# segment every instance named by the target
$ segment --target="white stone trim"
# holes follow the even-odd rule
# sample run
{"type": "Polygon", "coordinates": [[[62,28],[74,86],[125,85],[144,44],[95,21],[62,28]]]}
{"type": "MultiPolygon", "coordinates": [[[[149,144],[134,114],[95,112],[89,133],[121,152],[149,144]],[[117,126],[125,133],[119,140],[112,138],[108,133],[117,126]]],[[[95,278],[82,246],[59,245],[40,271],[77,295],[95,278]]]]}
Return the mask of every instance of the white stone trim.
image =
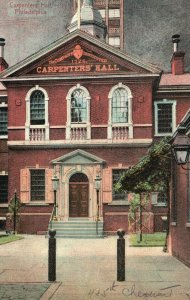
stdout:
{"type": "Polygon", "coordinates": [[[122,123],[122,126],[127,126],[129,130],[129,138],[133,138],[133,132],[132,115],[132,95],[131,91],[128,86],[124,85],[120,82],[119,81],[118,85],[113,86],[110,91],[108,95],[109,105],[109,109],[108,107],[109,112],[108,125],[108,130],[107,135],[108,139],[112,139],[112,127],[113,125],[117,125],[117,123],[112,123],[112,100],[113,94],[116,89],[121,88],[125,89],[128,95],[128,123],[122,123]]]}
{"type": "MultiPolygon", "coordinates": [[[[85,123],[85,128],[87,128],[87,140],[90,140],[91,138],[91,131],[90,114],[90,102],[91,98],[89,92],[86,87],[79,85],[81,84],[77,84],[70,89],[66,97],[67,103],[67,114],[66,131],[66,140],[70,140],[71,131],[71,127],[75,127],[75,125],[71,123],[71,96],[73,92],[77,89],[79,89],[83,90],[86,96],[87,106],[87,119],[85,123]]],[[[84,124],[76,124],[76,127],[81,125],[83,128],[84,124]]]]}
{"type": "Polygon", "coordinates": [[[163,100],[155,101],[154,104],[154,112],[155,128],[155,136],[170,136],[175,132],[176,128],[176,107],[177,101],[175,100],[161,99],[163,100]],[[172,104],[172,132],[170,133],[158,133],[158,104],[172,104]]]}
{"type": "MultiPolygon", "coordinates": [[[[45,127],[45,140],[49,140],[49,129],[48,114],[49,116],[48,109],[48,103],[49,99],[47,91],[43,88],[38,85],[36,85],[36,86],[32,88],[27,92],[25,100],[26,102],[26,114],[25,131],[25,140],[28,141],[29,141],[30,138],[29,137],[31,125],[30,124],[30,98],[33,92],[37,90],[42,91],[45,97],[45,125],[42,127],[45,127]]],[[[37,128],[40,126],[38,125],[33,125],[33,128],[37,128]]]]}

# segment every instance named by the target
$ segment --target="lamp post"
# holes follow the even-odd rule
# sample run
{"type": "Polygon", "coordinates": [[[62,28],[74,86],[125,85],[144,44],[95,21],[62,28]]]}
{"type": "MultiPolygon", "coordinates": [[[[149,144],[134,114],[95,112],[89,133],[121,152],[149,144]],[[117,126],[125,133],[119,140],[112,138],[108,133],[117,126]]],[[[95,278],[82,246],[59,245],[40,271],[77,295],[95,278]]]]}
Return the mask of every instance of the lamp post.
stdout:
{"type": "Polygon", "coordinates": [[[184,167],[184,165],[188,163],[189,159],[190,151],[190,141],[189,137],[185,134],[185,127],[179,127],[178,132],[175,138],[172,146],[172,150],[175,160],[178,165],[181,165],[182,168],[186,170],[190,170],[189,169],[184,167]]]}
{"type": "Polygon", "coordinates": [[[96,232],[98,236],[98,221],[100,221],[99,214],[99,205],[100,207],[99,202],[99,193],[101,185],[101,179],[99,175],[96,175],[95,181],[95,185],[97,198],[97,207],[96,222],[96,232]]]}
{"type": "Polygon", "coordinates": [[[54,218],[56,218],[57,214],[57,209],[58,205],[57,204],[57,199],[56,199],[58,187],[59,178],[55,175],[52,177],[52,182],[54,194],[54,218]]]}

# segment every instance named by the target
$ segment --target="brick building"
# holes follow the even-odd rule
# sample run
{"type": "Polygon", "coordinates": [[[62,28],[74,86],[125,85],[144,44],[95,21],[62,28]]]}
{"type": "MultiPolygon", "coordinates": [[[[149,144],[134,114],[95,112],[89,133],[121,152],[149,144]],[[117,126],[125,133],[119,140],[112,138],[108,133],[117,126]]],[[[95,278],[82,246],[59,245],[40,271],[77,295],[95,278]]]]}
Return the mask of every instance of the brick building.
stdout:
{"type": "MultiPolygon", "coordinates": [[[[123,171],[136,163],[146,153],[154,138],[168,135],[172,135],[189,105],[189,92],[185,90],[188,83],[184,82],[182,89],[173,82],[173,78],[177,81],[180,75],[185,80],[187,76],[182,68],[184,55],[178,50],[174,52],[172,63],[172,73],[161,75],[161,70],[155,66],[137,59],[106,43],[106,27],[99,13],[94,15],[91,1],[84,1],[81,11],[80,30],[77,30],[77,14],[73,16],[69,29],[70,33],[15,65],[2,72],[1,81],[6,88],[4,96],[8,95],[8,164],[4,167],[2,162],[0,171],[5,178],[8,168],[8,198],[3,200],[4,207],[17,189],[22,205],[20,223],[18,228],[20,232],[34,233],[47,231],[48,225],[51,218],[56,195],[56,221],[55,226],[71,228],[71,224],[77,228],[82,223],[93,231],[98,217],[99,234],[104,232],[114,232],[121,226],[128,232],[129,195],[127,193],[119,194],[114,191],[114,184],[119,176],[123,171]],[[58,178],[58,190],[53,194],[52,179],[58,178]],[[90,8],[91,14],[91,20],[85,21],[90,8]],[[99,188],[95,183],[101,179],[99,188]]],[[[166,216],[166,202],[163,194],[150,209],[148,217],[148,231],[163,231],[162,217],[166,216]]],[[[2,106],[1,112],[7,105],[4,99],[2,106]]],[[[6,215],[1,206],[1,217],[6,215]]],[[[3,136],[7,139],[7,131],[3,136]]]]}

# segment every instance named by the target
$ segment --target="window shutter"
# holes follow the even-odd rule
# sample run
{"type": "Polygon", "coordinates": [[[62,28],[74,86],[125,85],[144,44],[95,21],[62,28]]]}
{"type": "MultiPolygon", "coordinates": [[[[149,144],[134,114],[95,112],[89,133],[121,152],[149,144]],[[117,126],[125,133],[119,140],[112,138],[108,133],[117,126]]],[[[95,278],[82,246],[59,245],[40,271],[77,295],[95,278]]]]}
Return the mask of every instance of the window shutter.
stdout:
{"type": "Polygon", "coordinates": [[[29,195],[30,189],[30,173],[29,169],[25,168],[26,169],[21,169],[20,174],[20,199],[22,203],[28,203],[30,199],[29,195]]]}
{"type": "Polygon", "coordinates": [[[53,191],[52,182],[53,173],[53,169],[47,169],[49,168],[45,169],[45,182],[46,192],[45,196],[46,194],[45,202],[48,203],[54,203],[53,191]]]}
{"type": "Polygon", "coordinates": [[[108,203],[112,202],[112,170],[110,169],[104,169],[103,172],[103,203],[108,203]]]}

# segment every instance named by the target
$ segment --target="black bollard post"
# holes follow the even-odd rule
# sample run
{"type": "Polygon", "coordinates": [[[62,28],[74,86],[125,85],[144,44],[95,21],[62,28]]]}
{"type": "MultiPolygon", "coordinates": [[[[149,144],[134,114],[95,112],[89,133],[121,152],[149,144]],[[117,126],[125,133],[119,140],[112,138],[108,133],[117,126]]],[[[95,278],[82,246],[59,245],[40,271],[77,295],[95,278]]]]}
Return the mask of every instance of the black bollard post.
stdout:
{"type": "Polygon", "coordinates": [[[56,236],[56,231],[51,229],[50,231],[49,229],[49,245],[48,262],[48,281],[56,281],[56,241],[55,234],[56,236]]]}
{"type": "Polygon", "coordinates": [[[117,281],[125,281],[125,238],[124,240],[125,231],[123,229],[119,229],[117,232],[117,234],[119,237],[119,239],[117,241],[117,281]]]}

